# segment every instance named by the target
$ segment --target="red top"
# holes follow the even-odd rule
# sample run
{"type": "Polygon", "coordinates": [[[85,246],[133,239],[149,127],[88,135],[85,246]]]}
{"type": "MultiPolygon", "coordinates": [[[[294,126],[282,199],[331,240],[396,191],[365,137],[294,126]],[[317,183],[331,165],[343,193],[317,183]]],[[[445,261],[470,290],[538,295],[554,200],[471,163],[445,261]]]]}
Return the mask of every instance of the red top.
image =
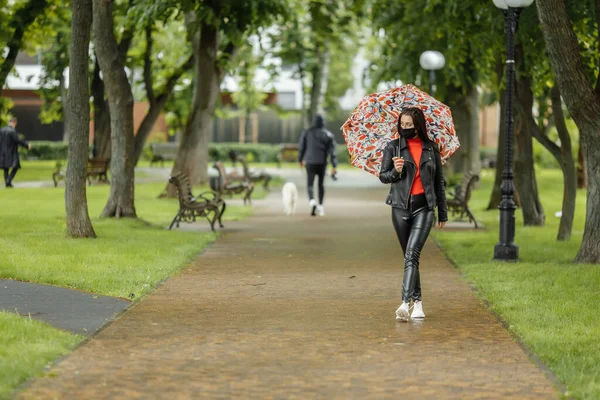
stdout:
{"type": "Polygon", "coordinates": [[[424,193],[424,189],[421,178],[420,173],[420,163],[422,152],[422,140],[419,138],[412,139],[408,139],[407,141],[410,153],[411,154],[416,165],[416,173],[410,193],[412,195],[418,195],[424,193]]]}

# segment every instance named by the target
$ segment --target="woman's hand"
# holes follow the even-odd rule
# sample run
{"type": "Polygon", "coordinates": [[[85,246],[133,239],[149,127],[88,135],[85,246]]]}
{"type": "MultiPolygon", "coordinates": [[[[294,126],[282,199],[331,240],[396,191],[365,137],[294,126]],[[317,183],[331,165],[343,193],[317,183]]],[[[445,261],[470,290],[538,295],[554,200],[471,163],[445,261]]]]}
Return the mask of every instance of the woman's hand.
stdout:
{"type": "Polygon", "coordinates": [[[404,158],[394,157],[392,159],[394,163],[394,168],[395,168],[397,172],[401,173],[403,169],[404,162],[404,158]]]}
{"type": "Polygon", "coordinates": [[[444,228],[446,224],[446,222],[438,222],[438,229],[440,230],[444,228]]]}

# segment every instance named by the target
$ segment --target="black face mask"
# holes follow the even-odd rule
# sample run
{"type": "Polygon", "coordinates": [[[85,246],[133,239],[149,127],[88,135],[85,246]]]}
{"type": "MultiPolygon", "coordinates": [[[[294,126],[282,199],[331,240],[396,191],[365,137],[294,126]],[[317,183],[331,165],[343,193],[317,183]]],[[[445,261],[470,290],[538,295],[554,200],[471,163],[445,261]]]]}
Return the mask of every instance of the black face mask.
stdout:
{"type": "Polygon", "coordinates": [[[407,139],[412,139],[416,137],[417,135],[416,128],[411,128],[407,129],[401,129],[401,136],[407,139]]]}

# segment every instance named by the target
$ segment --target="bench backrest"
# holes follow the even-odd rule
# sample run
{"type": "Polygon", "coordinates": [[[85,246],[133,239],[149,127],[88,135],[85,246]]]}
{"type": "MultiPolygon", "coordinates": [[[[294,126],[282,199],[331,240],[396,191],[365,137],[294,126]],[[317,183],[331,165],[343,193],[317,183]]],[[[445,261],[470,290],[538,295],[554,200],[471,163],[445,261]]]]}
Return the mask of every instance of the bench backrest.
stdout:
{"type": "Polygon", "coordinates": [[[216,190],[218,193],[222,193],[228,183],[225,168],[222,162],[218,161],[212,166],[219,172],[218,187],[217,186],[216,190]]]}
{"type": "Polygon", "coordinates": [[[170,177],[169,182],[176,186],[178,193],[179,201],[181,206],[188,202],[190,202],[193,197],[191,184],[187,176],[182,172],[170,177]]]}
{"type": "Polygon", "coordinates": [[[168,142],[166,143],[155,143],[151,144],[151,148],[153,155],[160,156],[167,158],[175,159],[178,151],[179,147],[178,143],[168,142]]]}
{"type": "Polygon", "coordinates": [[[473,186],[475,182],[479,180],[479,176],[475,174],[469,173],[464,174],[460,187],[457,188],[456,193],[456,198],[466,203],[470,200],[472,193],[473,186]]]}
{"type": "Polygon", "coordinates": [[[104,158],[93,158],[88,160],[87,167],[88,172],[104,172],[108,171],[109,163],[110,163],[110,159],[104,158]]]}
{"type": "Polygon", "coordinates": [[[289,144],[281,144],[278,153],[278,158],[282,160],[294,160],[298,158],[299,149],[299,145],[297,144],[291,144],[287,143],[289,144]]]}
{"type": "Polygon", "coordinates": [[[245,157],[246,156],[240,155],[237,158],[238,161],[242,164],[243,172],[245,178],[248,179],[250,178],[250,173],[247,161],[245,157]]]}

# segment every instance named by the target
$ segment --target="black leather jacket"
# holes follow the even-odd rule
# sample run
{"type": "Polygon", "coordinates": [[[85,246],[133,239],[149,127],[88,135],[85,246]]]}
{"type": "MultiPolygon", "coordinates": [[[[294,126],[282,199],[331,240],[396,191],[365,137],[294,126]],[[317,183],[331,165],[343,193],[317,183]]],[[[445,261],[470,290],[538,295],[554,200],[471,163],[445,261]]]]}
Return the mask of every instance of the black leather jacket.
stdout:
{"type": "MultiPolygon", "coordinates": [[[[402,138],[390,142],[385,148],[379,176],[381,182],[385,184],[391,184],[390,192],[386,200],[386,204],[407,210],[412,185],[416,172],[416,166],[408,147],[407,141],[402,138]],[[404,158],[404,166],[401,174],[396,170],[392,159],[394,156],[404,158]]],[[[443,222],[448,221],[444,181],[440,154],[435,145],[429,142],[423,142],[423,150],[420,162],[420,173],[428,205],[430,210],[438,206],[438,221],[443,222]]]]}

